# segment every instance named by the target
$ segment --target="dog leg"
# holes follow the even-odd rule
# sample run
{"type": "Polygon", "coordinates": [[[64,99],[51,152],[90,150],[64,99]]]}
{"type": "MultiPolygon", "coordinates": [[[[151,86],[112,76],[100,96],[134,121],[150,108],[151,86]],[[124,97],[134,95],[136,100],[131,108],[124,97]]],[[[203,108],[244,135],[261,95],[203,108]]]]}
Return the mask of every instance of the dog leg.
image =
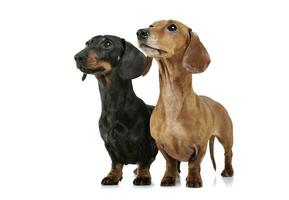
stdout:
{"type": "Polygon", "coordinates": [[[168,155],[165,151],[161,150],[160,150],[164,157],[165,157],[166,163],[166,170],[161,182],[161,186],[175,186],[176,184],[176,180],[178,176],[178,171],[177,167],[178,165],[177,163],[178,161],[168,155]]]}
{"type": "Polygon", "coordinates": [[[151,183],[151,177],[149,169],[151,167],[144,167],[140,164],[139,164],[137,169],[136,172],[137,177],[134,179],[133,184],[136,185],[150,185],[151,183]]]}
{"type": "Polygon", "coordinates": [[[232,165],[232,156],[233,154],[231,148],[225,148],[224,146],[225,151],[224,156],[225,154],[225,167],[221,174],[224,177],[232,177],[234,175],[234,171],[232,165]]]}
{"type": "Polygon", "coordinates": [[[200,165],[203,158],[206,152],[206,144],[205,146],[200,148],[196,159],[189,160],[188,167],[188,175],[186,179],[186,185],[187,187],[198,188],[202,187],[202,180],[200,172],[201,170],[200,165]]]}
{"type": "Polygon", "coordinates": [[[120,180],[121,182],[122,176],[122,174],[123,164],[117,163],[119,164],[112,164],[112,167],[110,171],[106,177],[104,178],[103,179],[101,183],[103,185],[117,185],[120,180]]]}
{"type": "MultiPolygon", "coordinates": [[[[224,169],[221,174],[224,177],[232,177],[234,175],[234,171],[232,165],[232,159],[233,153],[232,151],[233,141],[232,137],[229,137],[225,135],[222,135],[217,137],[219,141],[222,145],[224,149],[225,162],[225,166],[224,169]],[[226,136],[227,137],[222,137],[222,136],[226,136]]],[[[231,133],[230,135],[232,135],[231,133]]]]}

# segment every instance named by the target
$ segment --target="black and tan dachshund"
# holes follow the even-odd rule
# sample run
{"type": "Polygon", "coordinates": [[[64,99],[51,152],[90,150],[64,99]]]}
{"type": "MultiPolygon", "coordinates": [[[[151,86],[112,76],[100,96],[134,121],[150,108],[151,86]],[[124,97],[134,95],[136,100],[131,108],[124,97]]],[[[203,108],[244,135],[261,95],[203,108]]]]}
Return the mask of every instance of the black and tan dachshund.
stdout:
{"type": "Polygon", "coordinates": [[[150,134],[149,123],[153,107],[145,104],[134,92],[131,80],[145,73],[150,66],[152,59],[147,57],[130,43],[118,37],[109,35],[97,36],[86,42],[86,47],[75,56],[77,67],[84,73],[83,81],[87,74],[94,74],[98,80],[99,87],[102,105],[102,110],[99,122],[99,129],[106,148],[110,156],[112,163],[111,172],[100,182],[104,185],[116,185],[122,178],[122,169],[124,164],[139,164],[136,173],[136,177],[133,182],[136,185],[151,185],[151,178],[149,170],[151,164],[154,160],[158,151],[155,143],[150,134]]]}

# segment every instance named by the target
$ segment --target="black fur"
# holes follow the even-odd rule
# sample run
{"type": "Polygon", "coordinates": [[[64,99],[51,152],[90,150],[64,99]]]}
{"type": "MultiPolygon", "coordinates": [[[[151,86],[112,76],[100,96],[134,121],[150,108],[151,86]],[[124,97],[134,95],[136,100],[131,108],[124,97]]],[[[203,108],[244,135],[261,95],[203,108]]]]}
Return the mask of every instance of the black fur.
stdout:
{"type": "Polygon", "coordinates": [[[102,110],[99,122],[99,128],[101,136],[112,161],[112,168],[119,163],[124,164],[139,164],[141,168],[149,168],[151,164],[154,160],[158,151],[154,141],[150,134],[149,124],[150,116],[154,107],[145,104],[134,92],[131,79],[138,77],[143,73],[146,61],[146,57],[136,47],[122,39],[115,36],[107,35],[103,36],[97,36],[93,38],[86,43],[86,48],[79,52],[75,57],[79,69],[86,74],[99,74],[98,82],[102,106],[102,110]],[[86,59],[89,53],[87,52],[92,49],[96,52],[98,59],[111,63],[112,69],[108,74],[102,74],[102,71],[94,71],[86,69],[86,59]],[[108,39],[111,43],[110,47],[106,48],[104,44],[108,39]],[[105,82],[106,78],[110,79],[109,83],[105,82]]]}

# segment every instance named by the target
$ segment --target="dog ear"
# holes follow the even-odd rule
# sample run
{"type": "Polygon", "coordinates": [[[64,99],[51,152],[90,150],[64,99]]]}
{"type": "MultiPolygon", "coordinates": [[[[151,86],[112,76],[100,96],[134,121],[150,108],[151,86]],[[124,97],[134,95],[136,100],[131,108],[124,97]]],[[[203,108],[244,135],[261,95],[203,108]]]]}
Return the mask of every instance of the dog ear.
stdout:
{"type": "Polygon", "coordinates": [[[149,71],[151,67],[153,58],[151,57],[146,57],[146,61],[143,73],[142,72],[142,76],[145,76],[149,71]]]}
{"type": "Polygon", "coordinates": [[[143,75],[149,70],[151,63],[146,57],[143,53],[130,43],[126,41],[123,38],[122,42],[124,47],[124,52],[121,59],[121,65],[119,70],[119,74],[121,78],[126,79],[133,79],[138,77],[143,74],[143,75]]]}
{"type": "Polygon", "coordinates": [[[200,73],[205,71],[210,63],[210,58],[208,53],[206,49],[201,42],[197,34],[191,31],[193,30],[189,29],[190,42],[185,52],[182,63],[183,65],[189,72],[194,73],[200,73]]]}

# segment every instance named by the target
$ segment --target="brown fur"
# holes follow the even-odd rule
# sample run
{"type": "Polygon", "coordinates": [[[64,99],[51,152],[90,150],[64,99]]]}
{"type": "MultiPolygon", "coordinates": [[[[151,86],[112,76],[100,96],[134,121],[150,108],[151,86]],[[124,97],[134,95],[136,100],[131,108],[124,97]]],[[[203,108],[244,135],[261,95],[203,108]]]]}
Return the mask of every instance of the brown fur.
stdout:
{"type": "MultiPolygon", "coordinates": [[[[155,58],[159,64],[160,82],[160,95],[156,106],[152,114],[150,123],[151,133],[166,160],[166,171],[161,183],[161,185],[175,185],[177,174],[177,161],[189,161],[189,172],[187,178],[187,187],[202,187],[202,181],[200,171],[200,164],[206,152],[207,144],[210,139],[213,143],[213,137],[217,137],[223,146],[225,151],[225,168],[222,173],[223,176],[233,176],[233,169],[231,164],[232,156],[233,134],[233,128],[231,120],[226,110],[222,105],[208,97],[196,95],[192,88],[192,77],[191,73],[198,73],[202,72],[208,67],[210,60],[207,51],[200,41],[196,33],[191,32],[191,29],[179,22],[174,20],[158,21],[151,25],[149,29],[149,36],[143,46],[140,41],[140,45],[145,52],[150,56],[155,58]],[[171,32],[166,29],[172,23],[177,26],[177,31],[171,32]]],[[[212,142],[210,146],[212,149],[212,142]]]]}
{"type": "Polygon", "coordinates": [[[139,164],[138,167],[135,171],[134,173],[136,174],[136,178],[134,180],[134,184],[137,185],[150,185],[151,183],[151,177],[150,173],[149,168],[141,168],[139,164]]]}
{"type": "Polygon", "coordinates": [[[118,164],[114,167],[112,167],[110,171],[106,177],[102,180],[102,184],[111,185],[117,185],[119,181],[123,180],[122,179],[122,172],[123,166],[122,164],[118,164]]]}
{"type": "Polygon", "coordinates": [[[102,60],[97,59],[98,57],[95,51],[90,50],[88,55],[87,62],[87,69],[92,69],[94,70],[100,67],[102,67],[106,70],[105,71],[101,73],[106,74],[110,72],[112,68],[109,62],[106,62],[102,60]]]}
{"type": "Polygon", "coordinates": [[[98,57],[95,51],[90,50],[88,54],[87,63],[87,69],[89,69],[93,70],[97,69],[101,67],[105,69],[104,70],[102,73],[96,73],[95,76],[98,79],[104,84],[106,84],[110,83],[110,81],[107,75],[112,69],[111,64],[108,62],[101,60],[97,59],[98,57]]]}

